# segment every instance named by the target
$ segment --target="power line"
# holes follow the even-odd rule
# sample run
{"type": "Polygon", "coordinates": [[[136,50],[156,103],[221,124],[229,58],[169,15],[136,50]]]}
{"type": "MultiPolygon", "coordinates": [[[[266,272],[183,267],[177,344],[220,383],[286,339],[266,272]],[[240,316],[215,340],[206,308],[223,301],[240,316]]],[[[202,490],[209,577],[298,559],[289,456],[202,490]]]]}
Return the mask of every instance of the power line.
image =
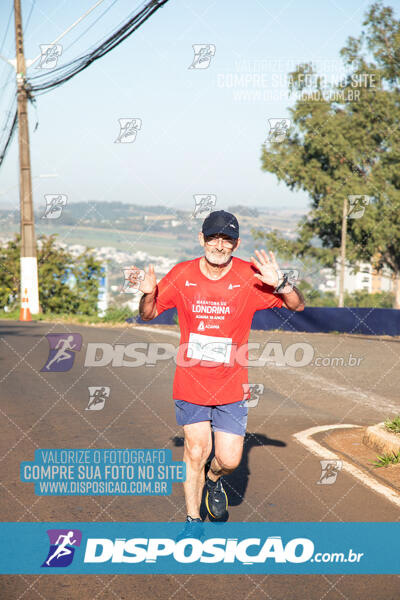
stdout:
{"type": "Polygon", "coordinates": [[[0,131],[0,146],[2,145],[3,139],[8,134],[4,134],[8,129],[11,116],[14,112],[14,110],[16,103],[16,99],[15,94],[11,99],[8,110],[4,112],[6,116],[4,124],[1,130],[0,131]]]}
{"type": "MultiPolygon", "coordinates": [[[[13,6],[11,6],[10,12],[7,24],[6,29],[0,48],[0,54],[1,56],[4,46],[7,37],[11,22],[11,18],[13,14],[13,6]]],[[[29,24],[36,1],[37,0],[32,0],[29,14],[25,25],[23,30],[25,35],[28,28],[29,24]]],[[[12,74],[12,70],[9,74],[5,83],[0,90],[1,95],[3,91],[7,87],[12,74]]],[[[2,76],[7,66],[7,64],[5,64],[2,72],[2,76]]]]}
{"type": "Polygon", "coordinates": [[[29,79],[32,93],[43,92],[47,91],[61,85],[85,69],[95,61],[103,57],[121,43],[135,31],[155,12],[169,0],[150,0],[143,8],[114,33],[112,34],[94,50],[62,66],[52,70],[51,75],[57,74],[56,78],[50,79],[48,74],[41,74],[29,79]]]}
{"type": "Polygon", "coordinates": [[[68,46],[64,49],[64,53],[68,50],[87,33],[104,15],[115,5],[118,0],[113,0],[113,2],[101,13],[97,19],[92,23],[68,46]]]}
{"type": "MultiPolygon", "coordinates": [[[[7,138],[5,143],[0,151],[0,167],[2,163],[7,150],[10,143],[14,134],[17,121],[17,114],[15,110],[13,119],[12,124],[7,134],[6,133],[7,138]]],[[[0,50],[0,54],[1,54],[5,45],[9,30],[13,13],[13,5],[11,2],[11,7],[9,16],[4,35],[1,43],[0,50]]],[[[12,106],[15,102],[15,97],[13,97],[12,102],[9,109],[6,113],[6,118],[5,123],[1,131],[3,132],[1,135],[0,144],[8,128],[8,124],[12,113],[12,106]]],[[[0,90],[2,95],[3,91],[7,86],[11,76],[13,72],[10,72],[5,83],[0,90]]],[[[6,68],[10,66],[10,65],[5,64],[2,73],[2,76],[6,68]]]]}
{"type": "Polygon", "coordinates": [[[27,19],[26,23],[23,30],[25,35],[28,28],[28,27],[32,14],[35,4],[36,0],[32,0],[30,11],[28,16],[27,19]]]}
{"type": "Polygon", "coordinates": [[[15,132],[17,124],[17,110],[15,110],[15,112],[12,124],[6,141],[1,151],[0,152],[0,168],[4,160],[7,150],[15,132]]]}
{"type": "MultiPolygon", "coordinates": [[[[99,46],[108,39],[108,37],[118,30],[124,23],[134,15],[139,8],[140,7],[145,6],[146,2],[144,1],[138,5],[127,17],[119,22],[115,27],[112,32],[107,35],[103,35],[100,40],[99,40],[95,42],[87,49],[86,54],[87,54],[99,46]]],[[[68,47],[69,48],[76,40],[68,47]]],[[[112,4],[111,6],[108,8],[111,8],[112,4]]]]}
{"type": "MultiPolygon", "coordinates": [[[[6,29],[0,48],[0,55],[2,54],[6,41],[11,22],[11,18],[13,14],[13,7],[11,4],[11,8],[7,24],[6,29]]],[[[1,95],[3,91],[7,86],[10,78],[10,75],[9,75],[6,82],[2,87],[0,91],[1,95]]],[[[1,75],[1,80],[5,71],[10,65],[6,63],[4,66],[1,75]]]]}
{"type": "Polygon", "coordinates": [[[7,24],[6,29],[0,48],[0,54],[2,53],[7,36],[9,29],[11,21],[11,18],[13,14],[13,6],[11,6],[11,8],[7,24]]]}
{"type": "MultiPolygon", "coordinates": [[[[129,17],[127,21],[110,35],[93,50],[78,58],[56,69],[53,69],[51,75],[58,74],[55,79],[51,79],[49,74],[41,74],[25,80],[23,85],[29,99],[33,99],[32,93],[39,92],[45,93],[51,89],[58,87],[85,69],[95,61],[106,55],[120,44],[142,25],[155,12],[165,4],[169,0],[150,0],[134,15],[129,17]]],[[[0,151],[0,168],[2,164],[16,128],[18,116],[16,111],[6,137],[6,141],[0,151]]],[[[5,132],[12,113],[10,108],[5,127],[3,129],[5,132]]],[[[1,137],[0,143],[4,136],[4,133],[1,137]]],[[[31,8],[32,13],[34,1],[31,8]]]]}

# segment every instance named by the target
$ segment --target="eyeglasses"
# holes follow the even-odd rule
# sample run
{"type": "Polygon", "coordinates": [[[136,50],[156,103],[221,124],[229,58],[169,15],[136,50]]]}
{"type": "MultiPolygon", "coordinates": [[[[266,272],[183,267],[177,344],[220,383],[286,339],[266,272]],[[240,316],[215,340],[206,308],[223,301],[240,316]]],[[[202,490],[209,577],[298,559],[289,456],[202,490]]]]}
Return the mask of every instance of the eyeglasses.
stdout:
{"type": "Polygon", "coordinates": [[[237,240],[230,238],[223,238],[220,236],[214,236],[216,237],[205,238],[205,242],[209,245],[212,246],[216,246],[218,243],[219,239],[221,239],[224,247],[228,248],[232,248],[235,244],[237,240]]]}

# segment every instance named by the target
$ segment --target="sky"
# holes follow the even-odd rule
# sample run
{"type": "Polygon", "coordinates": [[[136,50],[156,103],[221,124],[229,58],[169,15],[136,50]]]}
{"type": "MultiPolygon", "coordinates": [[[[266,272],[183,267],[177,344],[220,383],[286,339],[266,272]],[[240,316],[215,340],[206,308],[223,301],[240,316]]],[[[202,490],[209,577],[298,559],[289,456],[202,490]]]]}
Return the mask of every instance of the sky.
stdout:
{"type": "MultiPolygon", "coordinates": [[[[241,204],[270,209],[288,208],[304,212],[309,205],[308,194],[290,190],[274,176],[261,170],[261,149],[270,132],[269,119],[289,118],[288,107],[294,103],[287,95],[286,75],[300,62],[313,61],[320,73],[328,77],[341,72],[339,52],[349,36],[359,36],[364,15],[371,2],[363,0],[288,0],[170,0],[117,48],[61,87],[37,97],[35,106],[29,106],[32,175],[35,208],[44,205],[44,194],[66,194],[69,201],[116,201],[193,209],[195,194],[216,194],[218,208],[241,204]],[[193,44],[212,44],[216,51],[206,69],[190,68],[194,55],[193,44]],[[115,143],[120,131],[119,119],[141,119],[141,126],[133,143],[115,143]]],[[[94,4],[96,0],[35,0],[22,0],[25,55],[30,60],[40,54],[40,44],[49,44],[94,4]]],[[[130,0],[104,0],[93,12],[63,38],[58,66],[81,55],[111,32],[143,3],[130,0]]],[[[0,208],[18,206],[18,145],[16,134],[0,172],[0,208]]],[[[15,57],[13,15],[7,32],[6,27],[13,1],[3,0],[0,5],[0,54],[8,58],[15,57]]],[[[0,60],[0,124],[2,128],[15,89],[13,68],[0,60]]],[[[28,70],[28,78],[41,72],[35,65],[28,70]]]]}

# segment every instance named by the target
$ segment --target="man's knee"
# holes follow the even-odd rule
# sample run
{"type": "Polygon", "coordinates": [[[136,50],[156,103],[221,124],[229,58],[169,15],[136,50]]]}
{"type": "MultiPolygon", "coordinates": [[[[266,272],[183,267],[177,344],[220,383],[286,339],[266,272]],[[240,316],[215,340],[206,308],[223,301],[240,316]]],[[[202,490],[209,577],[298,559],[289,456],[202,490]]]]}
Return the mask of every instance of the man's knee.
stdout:
{"type": "Polygon", "coordinates": [[[209,444],[204,445],[197,443],[193,442],[189,443],[185,440],[185,455],[193,462],[206,464],[205,463],[211,451],[211,448],[209,444]]]}
{"type": "Polygon", "coordinates": [[[241,458],[242,457],[238,455],[234,456],[230,455],[225,455],[218,453],[216,453],[215,457],[220,467],[225,471],[232,471],[237,468],[240,463],[241,458]]]}

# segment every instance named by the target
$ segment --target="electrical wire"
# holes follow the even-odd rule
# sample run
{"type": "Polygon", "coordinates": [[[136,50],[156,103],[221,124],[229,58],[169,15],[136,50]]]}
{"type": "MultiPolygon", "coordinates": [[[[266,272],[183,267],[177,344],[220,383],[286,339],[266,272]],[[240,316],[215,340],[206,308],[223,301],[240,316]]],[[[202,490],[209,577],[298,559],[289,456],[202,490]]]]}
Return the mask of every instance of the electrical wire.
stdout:
{"type": "Polygon", "coordinates": [[[10,15],[9,16],[6,28],[6,31],[3,38],[0,48],[0,54],[2,53],[7,36],[9,29],[13,12],[13,5],[11,5],[10,15]]]}
{"type": "Polygon", "coordinates": [[[23,29],[23,33],[26,34],[29,24],[32,14],[36,1],[37,0],[32,0],[30,11],[26,21],[25,27],[24,25],[23,29]]]}
{"type": "Polygon", "coordinates": [[[40,92],[44,93],[49,90],[58,87],[85,69],[95,61],[103,57],[120,44],[135,31],[155,12],[165,4],[169,0],[149,0],[140,11],[131,18],[121,27],[97,47],[92,51],[57,68],[52,70],[51,78],[49,74],[40,74],[34,77],[29,78],[30,91],[34,94],[40,92]]]}
{"type": "MultiPolygon", "coordinates": [[[[29,97],[32,102],[33,97],[32,94],[40,92],[45,93],[54,88],[58,87],[85,69],[95,61],[106,55],[120,44],[142,25],[155,12],[165,4],[169,0],[152,0],[142,5],[142,9],[131,17],[93,50],[78,58],[62,66],[52,70],[52,77],[56,72],[56,77],[51,79],[47,73],[38,75],[25,80],[25,87],[29,92],[29,97]]],[[[18,117],[18,113],[16,109],[4,144],[0,151],[0,168],[4,160],[6,153],[16,129],[18,117]]],[[[12,114],[11,108],[6,122],[8,123],[12,114]]],[[[8,130],[6,125],[4,131],[8,130]]]]}
{"type": "Polygon", "coordinates": [[[7,139],[1,151],[0,152],[0,168],[4,160],[7,150],[15,132],[17,124],[17,120],[18,114],[16,109],[14,116],[10,131],[9,132],[7,139]]]}
{"type": "Polygon", "coordinates": [[[66,52],[78,41],[100,20],[116,3],[119,0],[113,0],[113,1],[95,20],[68,46],[63,50],[64,54],[66,52]]]}

